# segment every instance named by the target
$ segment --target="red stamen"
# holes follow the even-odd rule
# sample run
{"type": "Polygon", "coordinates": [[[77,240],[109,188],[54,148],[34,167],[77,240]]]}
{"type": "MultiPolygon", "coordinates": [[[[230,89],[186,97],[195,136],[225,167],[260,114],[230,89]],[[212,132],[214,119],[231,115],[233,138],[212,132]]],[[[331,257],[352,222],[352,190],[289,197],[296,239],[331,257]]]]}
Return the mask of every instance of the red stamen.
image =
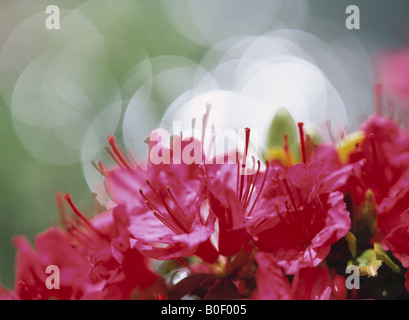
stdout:
{"type": "MultiPolygon", "coordinates": [[[[232,219],[232,215],[233,214],[229,213],[225,215],[225,220],[226,218],[225,223],[228,225],[232,225],[233,217],[232,219]]],[[[224,191],[226,197],[227,203],[228,201],[227,206],[228,208],[232,208],[230,197],[227,196],[227,190],[224,191]]]]}
{"type": "Polygon", "coordinates": [[[66,200],[71,208],[75,214],[84,224],[87,227],[98,235],[106,239],[106,236],[100,233],[81,212],[75,205],[73,202],[70,194],[66,194],[65,197],[66,200]]]}
{"type": "Polygon", "coordinates": [[[368,136],[371,146],[373,158],[374,163],[379,187],[380,187],[382,193],[386,196],[387,193],[386,193],[385,189],[386,185],[384,179],[384,175],[383,175],[381,170],[375,142],[375,137],[373,133],[370,133],[368,136]]]}
{"type": "Polygon", "coordinates": [[[73,211],[82,221],[91,226],[92,226],[88,220],[80,211],[75,205],[73,202],[70,194],[66,194],[65,197],[66,200],[73,211]]]}
{"type": "Polygon", "coordinates": [[[116,163],[120,166],[122,166],[122,163],[121,162],[116,156],[113,152],[110,147],[106,146],[108,147],[105,147],[105,150],[115,163],[116,163]]]}
{"type": "Polygon", "coordinates": [[[150,183],[148,179],[145,179],[146,184],[147,184],[159,201],[163,204],[165,208],[168,213],[172,218],[178,225],[182,230],[186,231],[186,230],[183,226],[179,225],[178,221],[174,216],[171,209],[166,202],[156,191],[150,183]]]}
{"type": "Polygon", "coordinates": [[[289,220],[292,225],[296,225],[295,221],[294,220],[292,214],[291,216],[291,211],[289,207],[288,201],[285,201],[286,214],[286,218],[287,216],[289,220]]]}
{"type": "Polygon", "coordinates": [[[171,190],[170,186],[167,186],[167,190],[169,194],[179,211],[182,216],[184,216],[184,212],[180,206],[178,202],[173,194],[173,192],[171,190]]]}
{"type": "Polygon", "coordinates": [[[248,184],[250,187],[247,194],[245,195],[244,200],[246,200],[242,202],[242,207],[243,205],[244,210],[246,210],[253,194],[257,183],[260,170],[261,166],[261,163],[258,159],[257,164],[257,170],[255,174],[251,175],[251,178],[248,184]]]}
{"type": "Polygon", "coordinates": [[[240,191],[239,195],[239,199],[240,201],[242,200],[244,184],[244,178],[245,174],[246,164],[247,157],[249,144],[250,134],[250,130],[249,128],[245,128],[245,146],[244,153],[243,162],[241,165],[241,170],[242,168],[241,174],[240,191]]]}
{"type": "Polygon", "coordinates": [[[68,229],[67,227],[67,232],[78,242],[84,244],[82,245],[86,245],[87,248],[92,248],[90,247],[94,246],[94,249],[99,247],[101,245],[95,237],[90,236],[90,234],[73,225],[70,225],[68,229]]]}
{"type": "Polygon", "coordinates": [[[139,192],[142,197],[145,201],[146,206],[151,210],[155,217],[159,220],[167,227],[172,231],[177,234],[181,234],[180,230],[178,230],[173,226],[165,219],[163,215],[147,198],[144,194],[142,190],[143,189],[139,189],[139,192]]]}
{"type": "Polygon", "coordinates": [[[239,155],[237,151],[236,155],[237,167],[237,171],[236,182],[237,180],[236,187],[236,193],[238,199],[239,197],[239,186],[240,182],[239,184],[240,168],[240,164],[239,155]]]}
{"type": "MultiPolygon", "coordinates": [[[[182,230],[182,233],[188,233],[188,228],[182,223],[186,221],[183,219],[178,219],[175,215],[171,208],[170,208],[166,202],[156,191],[150,183],[149,180],[146,179],[145,181],[152,191],[157,198],[164,206],[169,216],[180,230],[182,230]]],[[[143,196],[143,193],[141,193],[142,190],[140,188],[140,192],[143,196]]],[[[146,197],[144,198],[148,201],[146,198],[146,197]]]]}
{"type": "Polygon", "coordinates": [[[139,189],[139,193],[145,201],[145,203],[151,211],[152,210],[159,212],[161,214],[162,214],[147,198],[144,194],[142,189],[139,189]]]}
{"type": "Polygon", "coordinates": [[[285,191],[289,197],[292,205],[295,211],[291,211],[289,205],[288,201],[285,201],[286,212],[287,212],[286,216],[288,219],[288,224],[294,227],[299,231],[299,235],[305,235],[309,236],[306,233],[305,220],[303,216],[299,211],[297,205],[296,205],[294,197],[291,190],[285,177],[277,174],[277,179],[283,183],[285,190],[285,191]]]}
{"type": "MultiPolygon", "coordinates": [[[[293,227],[298,231],[297,233],[297,237],[303,240],[304,242],[304,240],[307,235],[305,232],[305,227],[302,221],[299,221],[295,215],[296,213],[295,211],[291,211],[289,205],[288,201],[285,201],[285,205],[287,213],[288,220],[292,227],[293,227]]],[[[300,217],[299,213],[298,216],[299,217],[300,217]]]]}
{"type": "Polygon", "coordinates": [[[92,165],[101,175],[106,176],[108,175],[109,171],[108,169],[104,167],[104,165],[100,162],[98,162],[98,163],[93,160],[91,162],[92,165]]]}
{"type": "Polygon", "coordinates": [[[248,216],[250,216],[261,194],[264,187],[265,182],[268,174],[269,168],[269,163],[267,160],[266,165],[266,170],[265,172],[263,181],[259,191],[255,200],[254,201],[252,206],[248,214],[248,216]]]}
{"type": "Polygon", "coordinates": [[[297,217],[294,216],[294,221],[298,221],[301,223],[298,226],[304,233],[308,238],[310,235],[309,229],[306,226],[306,221],[304,215],[302,211],[304,210],[303,206],[298,207],[295,201],[295,199],[286,179],[284,179],[284,183],[286,191],[290,198],[291,203],[294,209],[294,215],[297,215],[297,217]]]}
{"type": "Polygon", "coordinates": [[[56,193],[55,196],[55,200],[59,214],[60,219],[61,223],[61,226],[66,230],[68,225],[67,214],[66,208],[64,204],[64,196],[60,193],[56,193]]]}
{"type": "MultiPolygon", "coordinates": [[[[246,187],[243,197],[243,201],[241,202],[244,209],[246,209],[249,200],[250,200],[252,193],[252,188],[254,191],[255,182],[256,184],[258,174],[260,167],[260,161],[258,161],[258,168],[256,172],[256,174],[252,174],[247,176],[246,187]],[[254,184],[253,182],[254,179],[254,184]]],[[[255,159],[253,155],[252,159],[253,163],[253,167],[252,172],[254,172],[255,168],[255,159]]]]}
{"type": "MultiPolygon", "coordinates": [[[[288,227],[291,227],[291,225],[283,215],[281,214],[278,206],[276,202],[275,206],[276,212],[280,220],[285,223],[288,227]]],[[[287,211],[287,217],[288,215],[288,209],[287,211]]]]}
{"type": "Polygon", "coordinates": [[[300,138],[300,146],[301,150],[302,162],[305,164],[307,164],[306,151],[305,147],[304,132],[303,127],[304,123],[300,122],[301,123],[298,123],[299,134],[300,138]]]}
{"type": "Polygon", "coordinates": [[[180,234],[182,233],[178,230],[172,225],[162,216],[155,210],[152,210],[152,212],[155,216],[157,218],[167,227],[176,234],[180,234]]]}
{"type": "Polygon", "coordinates": [[[298,213],[298,209],[293,195],[286,179],[284,177],[283,179],[283,183],[285,187],[287,193],[290,199],[292,205],[294,209],[294,211],[298,213]]]}
{"type": "MultiPolygon", "coordinates": [[[[117,159],[116,163],[120,164],[129,169],[131,168],[131,166],[128,160],[120,150],[117,144],[115,137],[112,135],[110,135],[107,140],[115,156],[113,158],[115,162],[115,158],[117,159]]],[[[112,156],[110,153],[111,157],[113,157],[112,156]]]]}
{"type": "Polygon", "coordinates": [[[250,128],[245,128],[245,136],[246,134],[245,141],[245,147],[244,160],[248,159],[247,158],[249,144],[250,134],[250,128]]]}

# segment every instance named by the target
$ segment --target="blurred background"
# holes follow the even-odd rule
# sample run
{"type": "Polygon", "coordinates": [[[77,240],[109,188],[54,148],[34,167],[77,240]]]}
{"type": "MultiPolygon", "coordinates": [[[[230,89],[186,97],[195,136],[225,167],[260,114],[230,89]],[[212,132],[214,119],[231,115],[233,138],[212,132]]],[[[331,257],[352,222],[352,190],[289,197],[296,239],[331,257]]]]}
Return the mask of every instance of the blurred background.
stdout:
{"type": "Polygon", "coordinates": [[[238,129],[248,126],[259,131],[259,140],[262,144],[268,123],[280,107],[286,106],[296,121],[303,121],[316,127],[327,142],[330,138],[326,125],[329,119],[336,139],[355,128],[372,110],[372,87],[376,78],[373,71],[373,57],[380,49],[404,47],[407,43],[409,22],[409,0],[382,1],[378,0],[251,0],[94,0],[86,1],[0,0],[0,283],[9,288],[13,287],[15,250],[10,241],[15,234],[23,234],[33,241],[34,235],[59,222],[54,199],[55,191],[69,192],[84,212],[92,211],[94,194],[102,205],[108,200],[101,186],[101,177],[91,164],[92,159],[111,164],[104,150],[107,135],[115,133],[121,146],[130,150],[139,158],[146,157],[145,140],[151,130],[159,126],[172,130],[173,120],[181,121],[183,129],[191,126],[191,118],[204,114],[206,102],[213,104],[212,121],[217,127],[238,129]],[[359,5],[360,13],[360,30],[349,30],[345,27],[346,7],[351,4],[359,5]],[[48,30],[45,26],[47,5],[58,5],[60,12],[60,30],[48,30]]]}

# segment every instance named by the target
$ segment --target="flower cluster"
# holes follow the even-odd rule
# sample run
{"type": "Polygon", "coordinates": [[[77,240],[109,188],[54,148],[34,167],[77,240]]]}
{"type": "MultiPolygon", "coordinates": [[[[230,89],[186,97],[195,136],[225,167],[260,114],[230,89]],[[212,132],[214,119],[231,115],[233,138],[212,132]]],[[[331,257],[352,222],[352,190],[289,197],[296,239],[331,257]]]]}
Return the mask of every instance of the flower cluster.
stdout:
{"type": "MultiPolygon", "coordinates": [[[[404,272],[409,264],[409,133],[393,121],[376,114],[360,126],[359,130],[344,137],[338,144],[328,145],[316,141],[298,125],[300,157],[294,154],[284,131],[281,148],[274,147],[262,160],[252,159],[252,166],[247,163],[250,133],[247,127],[244,148],[217,157],[236,158],[235,164],[228,161],[202,161],[159,163],[155,161],[137,162],[126,152],[120,150],[113,136],[108,138],[108,151],[115,163],[113,168],[97,162],[94,167],[104,176],[104,186],[114,205],[89,218],[77,208],[70,196],[57,194],[56,199],[60,214],[61,227],[52,227],[35,238],[35,249],[21,235],[12,239],[17,249],[15,289],[10,291],[0,287],[0,298],[5,299],[289,299],[406,298],[409,287],[409,272],[404,272]],[[348,289],[346,267],[356,265],[360,274],[360,286],[348,289]],[[47,266],[58,266],[58,286],[47,286],[47,266]]],[[[180,141],[181,152],[193,152],[192,146],[203,148],[202,142],[193,137],[174,136],[180,141]]],[[[176,151],[158,141],[149,141],[149,147],[174,160],[176,151]]]]}

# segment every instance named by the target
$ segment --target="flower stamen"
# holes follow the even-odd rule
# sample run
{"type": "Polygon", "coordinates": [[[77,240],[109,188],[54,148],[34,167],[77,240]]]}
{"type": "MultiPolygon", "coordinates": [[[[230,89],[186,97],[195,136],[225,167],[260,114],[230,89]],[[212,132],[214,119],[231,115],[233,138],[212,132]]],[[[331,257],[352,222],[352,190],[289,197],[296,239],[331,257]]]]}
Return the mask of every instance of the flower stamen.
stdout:
{"type": "MultiPolygon", "coordinates": [[[[162,203],[166,210],[169,216],[173,221],[179,229],[182,232],[174,232],[178,234],[183,233],[189,233],[188,229],[190,229],[182,222],[185,222],[185,217],[182,210],[175,199],[174,200],[174,201],[180,212],[179,216],[179,220],[175,213],[169,206],[163,198],[158,193],[153,187],[147,178],[145,181],[148,186],[149,186],[153,193],[160,202],[162,203]]],[[[155,212],[161,214],[162,219],[164,216],[147,198],[143,193],[142,189],[138,190],[142,196],[145,200],[147,205],[152,207],[153,208],[149,208],[154,211],[155,216],[156,216],[155,212]]],[[[167,187],[168,193],[169,193],[170,188],[168,189],[167,187]]],[[[163,222],[161,218],[160,220],[163,222]]],[[[173,231],[176,229],[172,229],[173,231]]]]}
{"type": "Polygon", "coordinates": [[[371,145],[373,159],[375,167],[378,184],[381,190],[382,194],[386,196],[385,186],[386,186],[384,179],[384,175],[381,174],[381,170],[377,151],[375,140],[375,134],[371,133],[367,135],[371,145]]]}
{"type": "Polygon", "coordinates": [[[306,152],[305,143],[304,132],[303,127],[304,123],[300,122],[299,121],[298,125],[300,141],[301,155],[302,159],[302,163],[307,164],[306,152]]]}
{"type": "Polygon", "coordinates": [[[100,233],[90,222],[83,214],[75,205],[73,202],[70,194],[66,194],[65,197],[65,199],[75,214],[79,219],[87,228],[95,233],[100,236],[105,237],[105,236],[100,233]]]}
{"type": "Polygon", "coordinates": [[[258,193],[248,214],[248,216],[250,216],[261,194],[265,184],[266,179],[268,174],[269,167],[269,163],[270,162],[266,161],[266,171],[265,171],[263,180],[258,193]]]}
{"type": "Polygon", "coordinates": [[[110,135],[107,140],[109,144],[111,149],[107,148],[107,151],[112,158],[118,165],[122,165],[126,168],[131,169],[132,165],[126,157],[121,151],[117,144],[115,137],[112,135],[110,135]]]}

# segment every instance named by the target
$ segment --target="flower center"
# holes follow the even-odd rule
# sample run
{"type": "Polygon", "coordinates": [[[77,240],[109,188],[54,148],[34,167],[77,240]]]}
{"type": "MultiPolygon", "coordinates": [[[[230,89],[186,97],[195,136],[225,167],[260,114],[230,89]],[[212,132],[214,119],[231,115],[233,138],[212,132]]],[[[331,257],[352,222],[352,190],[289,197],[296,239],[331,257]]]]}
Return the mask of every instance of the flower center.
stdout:
{"type": "Polygon", "coordinates": [[[295,200],[295,198],[286,178],[279,174],[278,179],[284,188],[284,193],[288,195],[289,201],[284,201],[285,209],[285,216],[280,211],[280,209],[276,203],[275,209],[278,216],[282,222],[286,224],[289,228],[297,230],[297,235],[304,244],[308,244],[311,239],[311,233],[307,225],[307,221],[305,215],[306,210],[304,206],[298,206],[295,200]]]}

